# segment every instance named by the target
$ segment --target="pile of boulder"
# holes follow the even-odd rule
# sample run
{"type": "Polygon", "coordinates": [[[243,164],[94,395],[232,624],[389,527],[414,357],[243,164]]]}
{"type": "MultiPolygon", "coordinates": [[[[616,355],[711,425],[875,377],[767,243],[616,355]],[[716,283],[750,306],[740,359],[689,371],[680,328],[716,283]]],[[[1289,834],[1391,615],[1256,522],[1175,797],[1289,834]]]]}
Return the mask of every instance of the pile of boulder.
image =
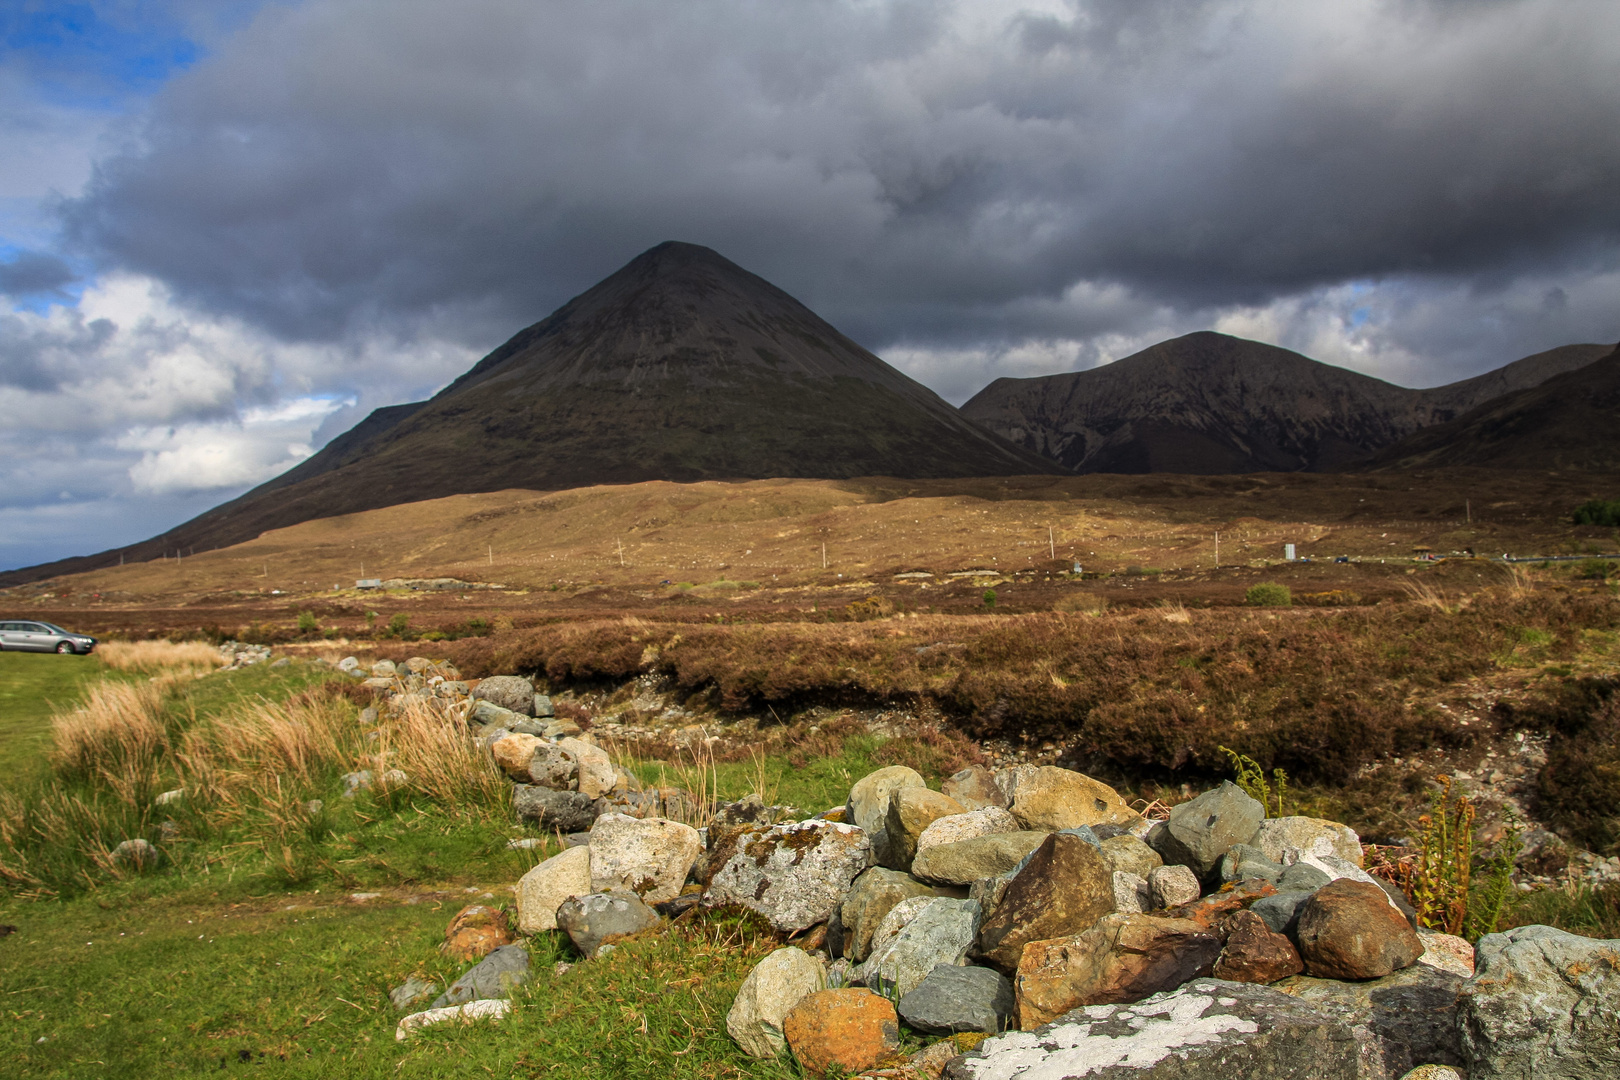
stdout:
{"type": "Polygon", "coordinates": [[[529,680],[516,676],[495,676],[479,681],[471,693],[471,705],[465,716],[480,747],[514,785],[513,804],[517,819],[550,832],[570,835],[575,843],[585,844],[585,834],[605,815],[694,819],[711,813],[714,807],[698,807],[689,792],[673,786],[644,787],[635,776],[616,766],[607,752],[573,720],[557,717],[550,698],[537,692],[529,680]]]}
{"type": "Polygon", "coordinates": [[[268,661],[271,655],[271,648],[267,645],[256,645],[229,640],[218,646],[224,670],[234,670],[268,661]]]}
{"type": "MultiPolygon", "coordinates": [[[[1620,942],[1593,941],[1545,927],[1526,927],[1468,942],[1421,928],[1400,890],[1363,871],[1360,839],[1343,824],[1306,817],[1267,818],[1261,804],[1230,783],[1202,793],[1155,821],[1141,817],[1110,786],[1067,768],[1024,765],[996,771],[970,767],[932,791],[918,772],[898,765],[855,782],[844,805],[798,821],[753,800],[721,808],[705,829],[646,813],[600,812],[569,848],[533,868],[516,886],[518,933],[564,932],[587,959],[696,905],[750,908],[788,940],[747,975],[726,1018],[727,1030],[745,1052],[761,1059],[791,1053],[810,1076],[832,1070],[973,1080],[1093,1076],[1156,1080],[1201,1075],[1372,1079],[1446,1075],[1562,1077],[1620,1075],[1620,942]],[[903,1028],[939,1040],[910,1058],[899,1055],[903,1028]]],[[[519,695],[491,705],[523,719],[499,714],[490,752],[550,809],[564,792],[601,805],[630,793],[599,749],[573,735],[533,731],[549,718],[519,695]]]]}
{"type": "MultiPolygon", "coordinates": [[[[1124,1076],[1143,1080],[1215,1073],[1231,1077],[1405,1078],[1529,1076],[1530,1062],[1546,1077],[1620,1075],[1613,1019],[1620,1014],[1620,945],[1530,926],[1469,943],[1421,927],[1401,891],[1365,870],[1359,836],[1344,824],[1304,816],[1267,818],[1263,805],[1229,782],[1179,804],[1158,820],[1145,819],[1106,784],[1066,767],[966,768],[934,790],[911,768],[891,765],[855,782],[844,804],[811,816],[753,798],[725,806],[700,806],[680,788],[645,789],[526,678],[498,675],[468,686],[448,664],[417,660],[346,668],[381,692],[384,708],[415,698],[467,725],[489,760],[513,782],[516,814],[569,844],[516,883],[515,935],[563,932],[587,960],[696,906],[749,908],[787,940],[743,980],[725,1024],[744,1052],[763,1059],[791,1053],[805,1071],[1007,1080],[1045,1076],[1124,1076]],[[939,1040],[910,1058],[899,1055],[903,1030],[939,1040]]],[[[490,930],[487,909],[451,927],[487,955],[398,1029],[402,1038],[424,1024],[503,1015],[509,993],[530,974],[524,945],[490,930]]],[[[428,1000],[425,986],[395,1002],[408,1009],[428,1000]]]]}
{"type": "Polygon", "coordinates": [[[462,717],[470,707],[471,687],[448,660],[435,661],[422,657],[414,657],[400,663],[388,660],[376,661],[367,668],[355,656],[347,656],[337,663],[337,669],[371,688],[384,708],[399,709],[412,702],[425,705],[449,717],[462,717]]]}

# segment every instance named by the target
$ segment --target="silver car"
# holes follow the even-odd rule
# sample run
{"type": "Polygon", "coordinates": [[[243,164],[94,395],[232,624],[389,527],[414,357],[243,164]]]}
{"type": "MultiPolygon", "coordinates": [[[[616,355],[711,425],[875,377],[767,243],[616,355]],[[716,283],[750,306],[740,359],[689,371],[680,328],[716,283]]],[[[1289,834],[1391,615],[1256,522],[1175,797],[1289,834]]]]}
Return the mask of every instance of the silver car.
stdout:
{"type": "Polygon", "coordinates": [[[61,654],[88,654],[97,643],[95,638],[69,631],[54,624],[34,621],[0,621],[0,650],[19,651],[55,652],[61,654]]]}

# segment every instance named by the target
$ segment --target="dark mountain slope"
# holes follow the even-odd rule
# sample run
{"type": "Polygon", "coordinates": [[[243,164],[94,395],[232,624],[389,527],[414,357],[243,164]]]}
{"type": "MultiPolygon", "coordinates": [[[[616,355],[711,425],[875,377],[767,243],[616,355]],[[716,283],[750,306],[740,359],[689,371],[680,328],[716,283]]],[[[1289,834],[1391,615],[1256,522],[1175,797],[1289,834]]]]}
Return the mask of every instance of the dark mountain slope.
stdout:
{"type": "Polygon", "coordinates": [[[1515,469],[1594,471],[1620,470],[1620,351],[1618,347],[1593,364],[1555,376],[1535,387],[1515,391],[1488,402],[1451,421],[1421,430],[1353,467],[1360,469],[1421,468],[1464,466],[1515,469]]]}
{"type": "Polygon", "coordinates": [[[1423,391],[1439,422],[1455,418],[1502,395],[1538,386],[1555,376],[1588,366],[1609,354],[1613,347],[1603,344],[1572,344],[1531,355],[1475,377],[1423,391]]]}
{"type": "Polygon", "coordinates": [[[1289,350],[1209,331],[1170,340],[1099,368],[1039,378],[997,380],[964,406],[963,413],[1013,442],[1079,472],[1172,472],[1201,474],[1332,469],[1360,459],[1424,427],[1447,421],[1499,394],[1538,384],[1552,376],[1590,363],[1608,351],[1607,346],[1573,345],[1538,354],[1473,379],[1429,390],[1413,390],[1312,360],[1289,350]]]}
{"type": "Polygon", "coordinates": [[[1131,356],[1088,371],[1031,379],[998,379],[963,407],[962,413],[1023,447],[1041,453],[1078,472],[1148,472],[1219,473],[1316,469],[1352,460],[1417,428],[1425,414],[1417,392],[1315,361],[1285,349],[1211,332],[1201,332],[1163,342],[1131,356]]]}
{"type": "Polygon", "coordinates": [[[220,548],[301,521],[456,494],[519,488],[546,490],[638,481],[791,477],[837,479],[861,476],[936,478],[1058,472],[1060,468],[995,436],[843,335],[783,291],[704,247],[670,242],[651,249],[541,322],[524,329],[428,402],[379,410],[295,469],[150,541],[125,549],[0,575],[0,583],[28,580],[186,549],[220,548]]]}

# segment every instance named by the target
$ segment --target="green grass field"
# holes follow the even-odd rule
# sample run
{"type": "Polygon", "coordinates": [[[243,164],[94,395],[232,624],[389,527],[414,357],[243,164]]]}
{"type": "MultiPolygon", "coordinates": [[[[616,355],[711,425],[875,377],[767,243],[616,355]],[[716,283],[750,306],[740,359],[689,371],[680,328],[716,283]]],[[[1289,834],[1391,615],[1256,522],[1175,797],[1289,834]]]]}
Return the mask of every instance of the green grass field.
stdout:
{"type": "Polygon", "coordinates": [[[79,700],[87,684],[110,673],[94,656],[59,655],[8,651],[0,653],[0,783],[15,779],[21,771],[36,768],[48,741],[52,709],[67,706],[79,700]]]}

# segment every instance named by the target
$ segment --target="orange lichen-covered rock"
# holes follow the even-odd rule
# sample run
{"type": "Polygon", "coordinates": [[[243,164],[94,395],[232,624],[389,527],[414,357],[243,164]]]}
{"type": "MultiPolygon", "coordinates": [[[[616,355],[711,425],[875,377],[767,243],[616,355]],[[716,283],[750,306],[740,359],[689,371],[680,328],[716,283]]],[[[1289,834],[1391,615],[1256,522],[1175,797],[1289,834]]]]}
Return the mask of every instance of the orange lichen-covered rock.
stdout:
{"type": "Polygon", "coordinates": [[[844,988],[820,991],[806,996],[788,1013],[783,1022],[783,1033],[793,1054],[807,1074],[820,1078],[833,1066],[850,1073],[872,1068],[884,1057],[895,1052],[899,1045],[899,1022],[894,1004],[866,988],[844,988]]]}
{"type": "Polygon", "coordinates": [[[1206,929],[1215,930],[1231,913],[1244,909],[1254,901],[1277,893],[1277,888],[1271,883],[1262,879],[1249,879],[1170,910],[1169,915],[1174,918],[1190,920],[1198,923],[1206,929]]]}
{"type": "Polygon", "coordinates": [[[480,959],[502,946],[509,944],[514,940],[506,913],[497,908],[475,903],[463,909],[451,920],[440,951],[459,960],[467,961],[480,959]]]}

